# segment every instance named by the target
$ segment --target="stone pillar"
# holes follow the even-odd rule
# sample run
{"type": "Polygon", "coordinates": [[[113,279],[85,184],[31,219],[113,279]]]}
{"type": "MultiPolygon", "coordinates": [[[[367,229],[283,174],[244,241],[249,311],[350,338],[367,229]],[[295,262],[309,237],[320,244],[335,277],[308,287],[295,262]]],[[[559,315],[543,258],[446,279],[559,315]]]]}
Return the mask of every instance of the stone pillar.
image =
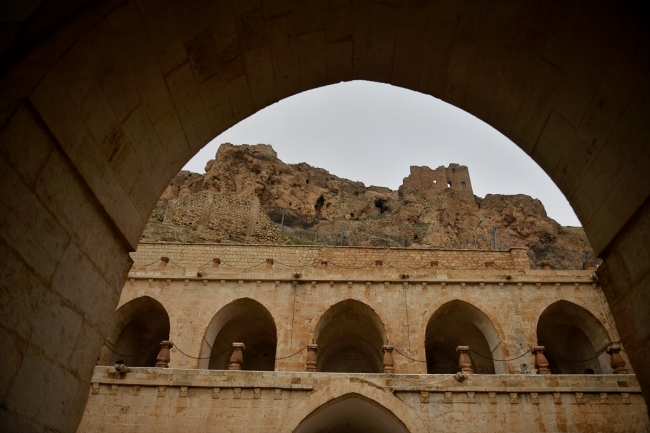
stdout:
{"type": "Polygon", "coordinates": [[[590,262],[586,262],[583,264],[583,268],[586,270],[588,270],[595,271],[597,268],[595,263],[591,261],[590,262]]]}
{"type": "Polygon", "coordinates": [[[548,261],[542,261],[540,265],[543,270],[551,270],[551,263],[548,261]]]}
{"type": "Polygon", "coordinates": [[[465,374],[473,374],[472,364],[471,360],[469,356],[469,346],[458,346],[456,350],[460,354],[459,359],[459,367],[461,372],[465,374]]]}
{"type": "Polygon", "coordinates": [[[173,346],[173,342],[165,340],[161,342],[161,349],[157,357],[157,361],[154,367],[163,368],[169,368],[170,356],[170,350],[173,346]]]}
{"type": "Polygon", "coordinates": [[[494,269],[495,267],[495,262],[493,261],[486,261],[485,264],[485,268],[489,270],[494,269]]]}
{"type": "Polygon", "coordinates": [[[212,265],[212,267],[216,267],[217,268],[219,267],[221,263],[221,259],[219,258],[213,258],[212,265]]]}
{"type": "Polygon", "coordinates": [[[394,364],[393,353],[394,347],[391,345],[382,345],[383,355],[383,373],[394,373],[394,364]]]}
{"type": "Polygon", "coordinates": [[[626,362],[620,354],[621,348],[619,344],[614,343],[607,348],[606,351],[610,356],[610,365],[613,370],[613,374],[627,374],[630,372],[626,367],[626,362]]]}
{"type": "Polygon", "coordinates": [[[551,374],[551,371],[549,367],[549,363],[544,354],[545,348],[544,346],[536,346],[532,348],[532,352],[535,357],[535,367],[537,370],[537,374],[551,374]]]}
{"type": "Polygon", "coordinates": [[[317,358],[318,344],[310,344],[307,346],[307,350],[306,371],[309,372],[317,372],[317,358]]]}
{"type": "Polygon", "coordinates": [[[430,264],[432,270],[437,270],[438,268],[439,262],[437,261],[431,261],[430,264]]]}
{"type": "Polygon", "coordinates": [[[383,261],[381,260],[376,260],[375,263],[376,268],[382,268],[383,266],[383,261]]]}
{"type": "Polygon", "coordinates": [[[243,362],[243,356],[244,344],[236,342],[232,344],[233,351],[230,357],[229,361],[228,370],[242,370],[243,362]]]}
{"type": "Polygon", "coordinates": [[[267,258],[266,261],[266,269],[272,269],[272,268],[274,264],[274,259],[270,258],[267,258]]]}

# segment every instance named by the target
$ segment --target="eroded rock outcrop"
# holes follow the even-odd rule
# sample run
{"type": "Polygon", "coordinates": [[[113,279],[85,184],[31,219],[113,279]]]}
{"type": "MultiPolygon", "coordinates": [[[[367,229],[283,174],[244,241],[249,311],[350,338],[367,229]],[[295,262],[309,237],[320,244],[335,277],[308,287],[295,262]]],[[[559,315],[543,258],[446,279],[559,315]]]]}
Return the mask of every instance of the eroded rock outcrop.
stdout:
{"type": "Polygon", "coordinates": [[[290,165],[281,161],[271,146],[262,144],[237,146],[227,143],[219,148],[215,159],[207,162],[205,175],[182,171],[172,181],[162,196],[143,237],[148,241],[278,243],[299,243],[310,242],[337,245],[431,247],[457,249],[493,249],[493,226],[497,227],[498,249],[527,246],[532,265],[547,261],[556,269],[582,268],[585,250],[594,255],[581,227],[564,227],[548,217],[541,202],[526,195],[488,195],[484,198],[474,197],[467,167],[456,164],[431,169],[427,167],[411,167],[411,172],[397,191],[340,178],[323,169],[313,167],[305,163],[290,165]],[[284,213],[284,226],[280,228],[284,213]]]}

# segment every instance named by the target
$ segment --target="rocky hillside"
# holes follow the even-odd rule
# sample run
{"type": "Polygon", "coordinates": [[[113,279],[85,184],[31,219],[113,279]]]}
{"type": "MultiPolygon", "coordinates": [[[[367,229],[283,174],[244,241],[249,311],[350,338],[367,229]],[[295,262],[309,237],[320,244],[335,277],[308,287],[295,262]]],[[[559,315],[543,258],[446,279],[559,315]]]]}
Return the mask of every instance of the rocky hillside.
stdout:
{"type": "Polygon", "coordinates": [[[219,148],[215,159],[208,162],[205,175],[182,171],[172,181],[162,196],[143,235],[147,242],[194,242],[299,243],[421,248],[429,247],[455,249],[493,249],[492,227],[497,226],[498,249],[527,246],[531,261],[535,266],[547,260],[554,269],[574,269],[583,267],[585,249],[594,257],[582,227],[563,227],[547,216],[542,202],[525,195],[487,195],[484,199],[473,195],[467,167],[454,164],[433,170],[427,167],[411,167],[411,172],[397,191],[343,179],[304,163],[289,165],[281,161],[270,145],[234,145],[226,143],[219,148]]]}

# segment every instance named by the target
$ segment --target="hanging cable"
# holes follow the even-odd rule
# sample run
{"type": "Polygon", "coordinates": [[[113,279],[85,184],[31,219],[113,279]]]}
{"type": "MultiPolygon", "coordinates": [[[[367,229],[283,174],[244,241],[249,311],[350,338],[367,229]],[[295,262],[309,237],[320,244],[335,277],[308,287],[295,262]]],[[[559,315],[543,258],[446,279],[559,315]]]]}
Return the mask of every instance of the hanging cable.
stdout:
{"type": "Polygon", "coordinates": [[[567,362],[582,363],[594,360],[601,356],[611,345],[620,343],[620,341],[613,341],[615,342],[610,342],[600,350],[598,351],[594,357],[588,359],[582,360],[572,360],[568,359],[556,354],[552,353],[550,355],[551,357],[560,359],[567,362]]]}
{"type": "Polygon", "coordinates": [[[107,340],[105,340],[105,343],[109,343],[104,345],[113,353],[126,358],[137,358],[141,356],[145,355],[149,352],[144,352],[140,354],[136,355],[127,355],[117,352],[112,348],[107,344],[109,344],[114,345],[107,340]]]}
{"type": "Polygon", "coordinates": [[[219,356],[232,348],[232,346],[230,346],[225,349],[217,354],[205,357],[195,357],[187,354],[180,349],[177,345],[172,343],[173,345],[179,352],[187,357],[194,359],[200,360],[204,359],[208,359],[219,356]]]}
{"type": "Polygon", "coordinates": [[[404,357],[416,362],[427,363],[433,363],[433,361],[422,360],[418,360],[411,357],[401,352],[396,348],[394,348],[394,351],[403,356],[405,356],[404,357]]]}
{"type": "MultiPolygon", "coordinates": [[[[308,346],[305,346],[296,352],[290,355],[282,357],[277,357],[273,359],[277,360],[288,359],[300,353],[305,350],[308,346]]],[[[245,348],[246,351],[249,351],[254,354],[260,357],[266,358],[268,357],[267,355],[263,355],[256,352],[249,348],[245,348]]]]}
{"type": "Polygon", "coordinates": [[[381,349],[377,350],[365,355],[360,357],[348,358],[333,355],[332,353],[327,351],[324,349],[320,348],[319,350],[325,353],[329,353],[331,357],[337,359],[351,361],[363,359],[373,356],[383,349],[381,349]]]}
{"type": "Polygon", "coordinates": [[[479,353],[475,351],[470,348],[469,351],[483,358],[494,361],[503,362],[507,362],[515,360],[520,358],[524,356],[532,351],[532,348],[528,350],[520,355],[512,358],[506,359],[498,359],[486,356],[479,353]]]}

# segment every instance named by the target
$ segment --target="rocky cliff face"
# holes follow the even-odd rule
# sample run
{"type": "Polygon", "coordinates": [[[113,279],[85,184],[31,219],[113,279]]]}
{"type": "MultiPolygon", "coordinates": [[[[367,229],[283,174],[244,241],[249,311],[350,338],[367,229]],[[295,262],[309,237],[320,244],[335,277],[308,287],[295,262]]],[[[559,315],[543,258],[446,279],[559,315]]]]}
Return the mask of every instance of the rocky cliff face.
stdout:
{"type": "Polygon", "coordinates": [[[208,162],[205,175],[182,171],[173,180],[160,199],[143,236],[146,241],[282,243],[313,243],[392,247],[468,249],[493,249],[492,227],[497,226],[498,249],[526,246],[533,266],[548,260],[554,269],[573,269],[583,267],[584,249],[594,254],[581,227],[564,227],[548,217],[541,202],[524,195],[491,195],[481,198],[473,195],[467,167],[454,164],[433,170],[427,167],[411,167],[411,173],[397,191],[343,179],[304,163],[289,165],[281,161],[270,145],[238,146],[226,143],[219,148],[215,159],[208,162]],[[280,228],[284,213],[284,229],[280,228]]]}

